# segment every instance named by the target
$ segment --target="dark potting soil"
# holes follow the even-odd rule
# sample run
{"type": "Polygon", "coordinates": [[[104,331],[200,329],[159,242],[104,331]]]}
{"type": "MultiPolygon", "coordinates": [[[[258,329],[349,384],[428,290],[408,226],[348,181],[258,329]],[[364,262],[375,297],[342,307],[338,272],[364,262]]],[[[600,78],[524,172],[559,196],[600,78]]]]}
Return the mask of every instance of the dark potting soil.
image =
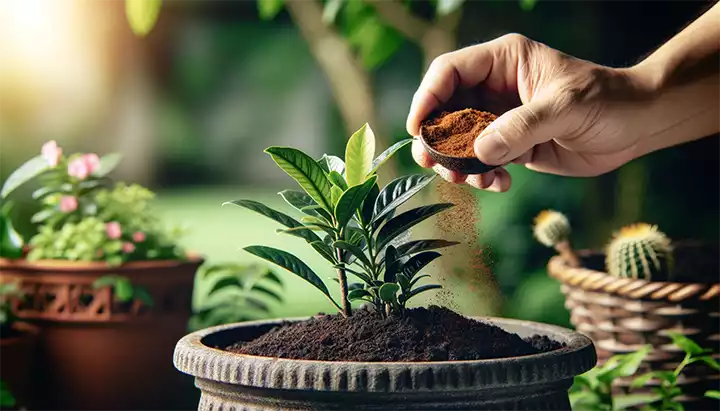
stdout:
{"type": "Polygon", "coordinates": [[[466,318],[446,308],[433,306],[408,310],[405,317],[393,316],[385,318],[371,308],[358,309],[347,319],[338,314],[317,316],[307,321],[284,324],[249,342],[238,342],[225,349],[237,353],[282,358],[331,361],[396,362],[443,361],[452,360],[473,360],[522,356],[558,349],[563,345],[543,336],[534,336],[525,340],[494,325],[466,318]]]}

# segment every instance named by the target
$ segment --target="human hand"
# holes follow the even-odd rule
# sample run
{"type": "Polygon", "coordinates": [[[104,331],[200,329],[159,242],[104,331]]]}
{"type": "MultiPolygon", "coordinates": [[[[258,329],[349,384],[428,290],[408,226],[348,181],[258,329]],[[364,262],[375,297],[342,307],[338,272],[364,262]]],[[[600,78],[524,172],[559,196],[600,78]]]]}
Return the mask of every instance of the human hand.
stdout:
{"type": "MultiPolygon", "coordinates": [[[[539,172],[570,176],[595,176],[615,169],[639,155],[637,148],[648,119],[632,109],[651,96],[650,89],[633,69],[614,69],[571,57],[547,46],[516,34],[510,34],[491,41],[442,55],[433,61],[413,99],[406,126],[409,134],[418,137],[421,122],[434,110],[455,110],[469,107],[501,114],[475,141],[475,154],[483,162],[490,165],[503,165],[513,162],[539,172]]],[[[454,183],[465,183],[478,188],[501,192],[507,191],[512,183],[509,174],[502,166],[482,175],[463,175],[434,163],[417,138],[412,147],[413,157],[420,166],[432,168],[445,179],[454,183]]]]}

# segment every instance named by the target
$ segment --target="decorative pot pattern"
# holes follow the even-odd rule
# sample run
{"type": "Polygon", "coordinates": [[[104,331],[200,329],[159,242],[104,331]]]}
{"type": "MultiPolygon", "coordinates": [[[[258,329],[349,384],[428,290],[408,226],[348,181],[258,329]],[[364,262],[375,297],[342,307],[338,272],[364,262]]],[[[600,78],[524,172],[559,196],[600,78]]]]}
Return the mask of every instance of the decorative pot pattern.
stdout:
{"type": "Polygon", "coordinates": [[[127,409],[187,409],[196,403],[197,397],[190,394],[193,390],[190,379],[179,378],[169,362],[174,343],[187,332],[187,322],[191,313],[191,298],[195,272],[203,260],[134,262],[111,268],[101,263],[84,263],[61,261],[30,262],[23,260],[11,261],[0,259],[1,281],[19,280],[21,289],[29,297],[14,304],[14,311],[21,319],[38,324],[42,332],[33,383],[41,394],[30,406],[37,409],[127,409]],[[115,301],[109,288],[95,289],[91,286],[96,279],[106,275],[126,276],[133,284],[145,287],[153,298],[153,307],[147,307],[140,302],[122,303],[115,301]]]}
{"type": "Polygon", "coordinates": [[[277,410],[448,410],[452,409],[547,410],[570,410],[568,391],[574,377],[592,368],[596,362],[595,350],[590,339],[578,333],[559,327],[517,320],[485,318],[506,330],[524,337],[543,333],[567,346],[551,352],[528,356],[491,360],[466,361],[373,363],[294,360],[236,354],[219,349],[240,340],[252,340],[285,321],[299,321],[289,320],[259,321],[214,327],[188,334],[177,343],[174,358],[175,368],[194,377],[202,393],[198,410],[272,411],[277,410]]]}
{"type": "MultiPolygon", "coordinates": [[[[667,331],[680,332],[703,347],[720,351],[720,284],[664,282],[615,277],[603,272],[582,267],[571,268],[561,256],[555,256],[548,262],[549,275],[561,282],[561,289],[566,297],[566,307],[571,311],[571,321],[577,330],[590,337],[597,347],[599,364],[614,355],[634,352],[648,343],[654,347],[641,367],[639,373],[655,370],[673,370],[682,360],[685,354],[672,344],[667,331]]],[[[703,397],[706,390],[720,388],[720,373],[698,362],[686,368],[685,375],[679,382],[687,396],[682,400],[689,409],[705,409],[717,406],[703,397]]],[[[603,254],[583,250],[580,254],[587,266],[602,266],[603,254]]],[[[617,381],[617,392],[626,392],[633,378],[624,378],[617,381]]],[[[654,386],[652,382],[646,385],[647,390],[654,386]]]]}

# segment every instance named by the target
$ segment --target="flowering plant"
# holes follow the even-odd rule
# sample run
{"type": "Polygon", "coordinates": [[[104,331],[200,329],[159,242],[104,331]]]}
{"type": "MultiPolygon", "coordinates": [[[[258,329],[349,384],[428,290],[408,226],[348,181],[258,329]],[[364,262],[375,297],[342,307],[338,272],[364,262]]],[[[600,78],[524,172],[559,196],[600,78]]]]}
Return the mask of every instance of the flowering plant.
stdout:
{"type": "MultiPolygon", "coordinates": [[[[54,259],[89,261],[105,261],[112,265],[134,260],[179,259],[185,254],[175,244],[175,239],[179,233],[175,230],[165,228],[149,207],[154,194],[146,188],[134,184],[116,183],[106,176],[122,161],[120,154],[111,154],[101,157],[93,153],[81,153],[64,156],[62,149],[53,140],[43,145],[41,154],[25,163],[10,175],[0,191],[0,199],[5,201],[9,194],[32,179],[39,178],[41,187],[33,192],[32,196],[40,205],[40,211],[31,217],[32,222],[40,225],[38,233],[29,240],[30,251],[26,257],[31,260],[54,259]]],[[[1,240],[5,242],[0,249],[3,256],[17,257],[17,253],[12,253],[13,245],[18,248],[17,233],[7,234],[12,227],[8,214],[8,207],[3,207],[1,240]],[[7,244],[6,238],[15,238],[13,244],[7,244]]]]}

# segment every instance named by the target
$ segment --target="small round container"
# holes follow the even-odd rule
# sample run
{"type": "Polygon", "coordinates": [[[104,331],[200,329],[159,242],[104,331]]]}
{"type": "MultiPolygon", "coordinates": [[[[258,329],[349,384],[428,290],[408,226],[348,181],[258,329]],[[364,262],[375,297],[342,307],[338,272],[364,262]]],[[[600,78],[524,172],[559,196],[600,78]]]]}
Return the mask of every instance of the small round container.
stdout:
{"type": "Polygon", "coordinates": [[[498,167],[484,164],[477,157],[460,157],[448,155],[440,152],[433,148],[426,140],[424,136],[424,126],[421,126],[420,131],[420,140],[430,156],[434,161],[447,169],[455,171],[465,175],[482,174],[492,170],[498,167]]]}

